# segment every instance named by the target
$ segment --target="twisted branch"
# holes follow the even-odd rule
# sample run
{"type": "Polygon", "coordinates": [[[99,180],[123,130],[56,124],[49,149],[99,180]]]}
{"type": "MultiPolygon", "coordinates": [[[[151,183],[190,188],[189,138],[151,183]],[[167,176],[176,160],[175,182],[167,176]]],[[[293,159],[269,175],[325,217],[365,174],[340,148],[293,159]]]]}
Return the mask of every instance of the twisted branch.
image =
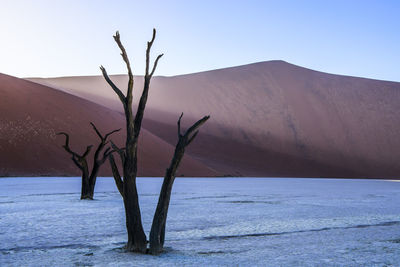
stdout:
{"type": "Polygon", "coordinates": [[[90,151],[93,146],[94,145],[91,145],[87,146],[86,151],[81,155],[71,150],[69,146],[69,135],[67,133],[63,132],[60,132],[56,134],[59,135],[64,135],[66,137],[65,144],[64,146],[63,144],[63,148],[74,157],[76,157],[78,161],[79,160],[84,159],[90,152],[90,151]]]}
{"type": "Polygon", "coordinates": [[[126,106],[126,102],[125,104],[126,99],[124,95],[120,89],[115,85],[109,77],[107,73],[105,68],[101,65],[100,68],[102,72],[103,76],[107,82],[114,91],[118,96],[124,107],[126,106]]]}
{"type": "Polygon", "coordinates": [[[127,53],[122,43],[121,43],[119,31],[117,31],[115,35],[113,37],[114,39],[121,51],[121,55],[126,65],[128,72],[128,76],[129,78],[127,92],[125,100],[126,101],[131,103],[132,102],[132,98],[133,84],[134,83],[133,76],[129,60],[127,53]]]}

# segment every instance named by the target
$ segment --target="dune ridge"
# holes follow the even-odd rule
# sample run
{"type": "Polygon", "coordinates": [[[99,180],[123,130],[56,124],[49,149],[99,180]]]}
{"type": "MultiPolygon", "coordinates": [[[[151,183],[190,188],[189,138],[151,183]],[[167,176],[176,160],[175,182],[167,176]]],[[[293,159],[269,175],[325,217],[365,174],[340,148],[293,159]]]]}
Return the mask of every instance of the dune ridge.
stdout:
{"type": "MultiPolygon", "coordinates": [[[[198,139],[188,148],[187,157],[210,176],[217,175],[230,176],[325,177],[369,178],[399,178],[400,168],[400,91],[400,83],[331,74],[311,70],[282,61],[268,61],[241,66],[170,77],[153,77],[143,125],[144,133],[143,152],[153,150],[171,152],[176,141],[176,122],[180,113],[184,111],[183,128],[202,116],[210,114],[212,119],[203,127],[198,139]],[[169,149],[156,149],[154,144],[161,145],[169,149]]],[[[103,128],[121,127],[123,123],[119,100],[101,76],[78,76],[53,78],[28,78],[39,86],[45,87],[48,94],[60,94],[56,101],[41,103],[31,103],[49,109],[49,114],[54,111],[47,107],[65,98],[73,98],[71,106],[80,111],[74,114],[66,113],[46,120],[60,123],[65,126],[72,123],[71,130],[82,122],[74,121],[74,116],[88,113],[94,121],[97,113],[81,107],[87,105],[102,110],[103,128]]],[[[4,85],[21,88],[35,86],[28,82],[2,75],[2,102],[12,93],[4,90],[4,85]]],[[[161,167],[151,168],[159,162],[168,162],[166,153],[161,152],[163,160],[142,160],[149,163],[147,174],[162,175],[161,167]]],[[[4,121],[12,121],[20,109],[8,105],[9,110],[2,111],[4,121]]],[[[143,82],[143,77],[135,76],[134,98],[137,104],[143,82]]],[[[127,75],[111,75],[112,80],[122,88],[126,87],[127,75]]],[[[186,175],[199,173],[189,168],[181,171],[186,175]]],[[[89,128],[77,131],[83,136],[91,134],[89,128]]],[[[3,139],[16,134],[2,131],[3,139]]],[[[13,166],[17,164],[4,160],[6,166],[13,166]]],[[[61,168],[66,175],[74,171],[61,168]]],[[[9,151],[14,149],[2,141],[9,151]]],[[[18,97],[14,91],[14,99],[18,97]]]]}
{"type": "MultiPolygon", "coordinates": [[[[282,61],[268,61],[241,66],[170,77],[154,77],[151,86],[148,105],[143,126],[149,131],[168,143],[174,146],[175,138],[174,128],[180,112],[185,112],[184,125],[207,114],[211,114],[211,120],[202,128],[203,135],[188,149],[188,153],[196,159],[225,175],[242,176],[345,177],[382,178],[399,178],[400,139],[400,83],[331,74],[311,70],[282,61]]],[[[39,79],[29,79],[39,83],[44,83],[57,89],[92,101],[116,111],[122,111],[118,100],[101,76],[81,76],[39,79]]],[[[144,77],[135,76],[135,102],[139,98],[144,77]]],[[[122,88],[126,87],[127,75],[113,75],[112,79],[122,88]]]]}

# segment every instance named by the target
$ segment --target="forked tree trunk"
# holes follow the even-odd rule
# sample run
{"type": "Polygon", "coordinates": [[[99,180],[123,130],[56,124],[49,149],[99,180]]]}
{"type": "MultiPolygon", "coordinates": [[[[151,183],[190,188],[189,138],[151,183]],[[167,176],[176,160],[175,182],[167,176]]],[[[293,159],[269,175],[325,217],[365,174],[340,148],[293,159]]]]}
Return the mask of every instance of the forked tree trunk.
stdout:
{"type": "Polygon", "coordinates": [[[126,128],[127,132],[125,148],[123,150],[119,150],[119,154],[123,163],[123,181],[120,175],[118,169],[115,165],[115,161],[110,157],[110,163],[112,167],[114,179],[120,192],[122,191],[122,195],[124,202],[126,218],[126,224],[128,236],[128,241],[126,247],[128,251],[147,253],[147,243],[146,236],[143,229],[136,185],[137,167],[137,148],[139,136],[145,108],[147,101],[149,87],[151,79],[155,71],[158,62],[162,55],[159,55],[154,62],[152,70],[150,72],[150,51],[156,35],[155,29],[153,29],[153,35],[151,41],[147,43],[146,56],[146,66],[143,90],[135,116],[133,115],[132,104],[133,77],[128,56],[125,49],[120,40],[120,36],[118,31],[114,37],[115,41],[121,50],[121,55],[127,67],[129,80],[126,97],[122,92],[110,79],[103,65],[100,68],[105,79],[110,86],[118,96],[123,105],[126,121],[126,128]]]}
{"type": "Polygon", "coordinates": [[[209,119],[209,116],[205,116],[188,129],[183,135],[181,134],[180,123],[183,113],[182,113],[178,121],[178,142],[176,146],[174,154],[169,167],[166,171],[161,190],[157,207],[153,219],[150,235],[150,254],[157,255],[162,252],[165,238],[165,232],[167,216],[171,195],[172,187],[176,176],[176,172],[181,161],[184,155],[185,149],[194,139],[198,133],[197,129],[209,119]]]}
{"type": "Polygon", "coordinates": [[[112,143],[112,146],[115,151],[117,151],[120,156],[124,170],[124,181],[121,177],[119,171],[112,154],[109,156],[109,160],[112,170],[114,179],[117,186],[118,190],[123,198],[126,218],[126,224],[128,239],[126,246],[126,250],[137,252],[146,253],[147,249],[147,239],[142,226],[141,216],[138,196],[136,184],[136,176],[129,176],[129,174],[125,172],[125,168],[135,167],[131,170],[135,173],[136,166],[132,166],[133,164],[126,163],[128,160],[125,159],[126,154],[124,149],[119,149],[116,145],[112,143]]]}

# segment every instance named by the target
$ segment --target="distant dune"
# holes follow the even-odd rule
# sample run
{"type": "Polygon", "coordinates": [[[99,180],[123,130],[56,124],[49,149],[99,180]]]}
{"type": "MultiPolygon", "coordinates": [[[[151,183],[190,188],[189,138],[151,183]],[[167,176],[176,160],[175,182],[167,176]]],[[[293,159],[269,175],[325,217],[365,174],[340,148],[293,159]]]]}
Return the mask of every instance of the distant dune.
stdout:
{"type": "MultiPolygon", "coordinates": [[[[68,154],[63,150],[64,138],[55,134],[61,130],[70,133],[70,144],[72,149],[80,153],[84,151],[87,145],[97,145],[98,138],[90,127],[89,122],[94,122],[100,130],[104,132],[124,127],[124,118],[120,113],[72,95],[44,86],[32,82],[2,74],[0,74],[0,176],[38,176],[79,175],[79,171],[73,164],[68,154]]],[[[160,176],[164,173],[174,149],[171,145],[144,129],[141,136],[139,152],[140,176],[160,176]]],[[[214,176],[218,173],[187,155],[177,175],[200,176],[214,176]]],[[[112,139],[119,144],[123,146],[123,134],[117,134],[112,139]]],[[[102,175],[111,175],[108,162],[103,165],[102,175]]]]}
{"type": "MultiPolygon", "coordinates": [[[[149,176],[161,176],[167,166],[177,139],[176,121],[180,113],[184,111],[183,126],[187,126],[203,116],[210,114],[212,119],[201,129],[201,134],[189,148],[179,175],[192,176],[213,176],[217,175],[250,176],[400,178],[400,83],[328,74],[311,70],[280,61],[270,61],[242,66],[171,77],[153,77],[147,109],[145,113],[139,159],[140,175],[149,176]]],[[[78,173],[61,146],[63,140],[54,134],[62,130],[71,132],[71,145],[78,150],[83,150],[86,145],[96,142],[96,137],[89,126],[89,121],[94,121],[103,131],[124,127],[124,120],[121,114],[121,104],[114,93],[100,76],[63,77],[57,78],[32,78],[28,81],[0,74],[0,175],[74,175],[78,173]]],[[[135,102],[139,98],[144,78],[139,76],[135,80],[135,102]]],[[[115,75],[111,77],[122,89],[126,87],[127,75],[115,75]]],[[[107,163],[103,174],[109,174],[109,168],[107,163]]],[[[116,140],[122,144],[122,135],[116,140]]]]}
{"type": "MultiPolygon", "coordinates": [[[[211,120],[201,129],[202,133],[187,152],[194,158],[224,175],[243,176],[341,177],[400,178],[400,83],[328,74],[304,68],[281,61],[270,61],[241,66],[173,77],[155,77],[152,81],[148,105],[145,115],[144,128],[173,146],[176,141],[176,121],[181,111],[185,113],[184,120],[185,126],[206,114],[211,114],[211,120]]],[[[36,78],[29,79],[41,83],[94,102],[117,111],[121,111],[121,107],[116,96],[100,76],[83,77],[36,78]]],[[[139,99],[144,77],[137,76],[135,82],[135,100],[139,99]]],[[[122,88],[126,87],[127,75],[116,75],[111,78],[122,88]]]]}

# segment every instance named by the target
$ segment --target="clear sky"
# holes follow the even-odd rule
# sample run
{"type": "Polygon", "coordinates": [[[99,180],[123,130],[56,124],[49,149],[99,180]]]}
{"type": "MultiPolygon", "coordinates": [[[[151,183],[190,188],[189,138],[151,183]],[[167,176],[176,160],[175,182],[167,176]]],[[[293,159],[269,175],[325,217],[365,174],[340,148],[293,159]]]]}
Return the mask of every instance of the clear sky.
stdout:
{"type": "Polygon", "coordinates": [[[146,41],[150,39],[153,26],[158,32],[153,54],[164,52],[165,56],[160,62],[156,75],[174,75],[277,59],[281,59],[291,63],[326,72],[388,80],[400,81],[400,1],[380,0],[371,1],[367,0],[318,0],[314,1],[300,0],[285,1],[251,0],[161,0],[157,1],[61,0],[0,0],[0,72],[20,77],[44,77],[100,74],[99,65],[103,64],[110,73],[126,73],[125,67],[112,37],[116,30],[120,31],[122,40],[126,47],[136,74],[143,74],[146,41]]]}

